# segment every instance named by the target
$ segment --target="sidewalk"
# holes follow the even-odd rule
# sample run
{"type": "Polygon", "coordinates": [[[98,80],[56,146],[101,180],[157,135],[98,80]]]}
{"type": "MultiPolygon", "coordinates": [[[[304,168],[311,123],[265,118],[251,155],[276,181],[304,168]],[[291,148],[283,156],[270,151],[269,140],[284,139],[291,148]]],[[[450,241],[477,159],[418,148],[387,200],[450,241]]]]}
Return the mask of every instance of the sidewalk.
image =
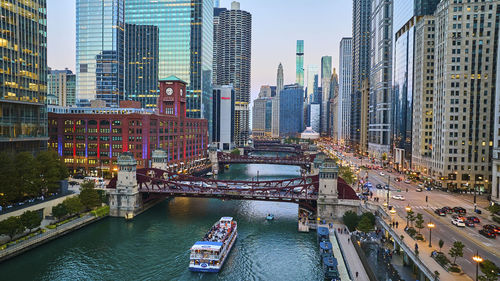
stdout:
{"type": "Polygon", "coordinates": [[[362,263],[350,239],[350,234],[343,233],[343,235],[337,231],[338,228],[345,229],[345,225],[341,224],[334,224],[334,228],[332,232],[337,232],[337,240],[341,248],[344,255],[343,256],[349,267],[351,274],[353,280],[368,281],[370,280],[362,263]],[[358,278],[355,277],[356,272],[358,272],[358,278]]]}
{"type": "MultiPolygon", "coordinates": [[[[439,249],[432,247],[433,248],[428,247],[427,241],[422,242],[422,241],[413,240],[404,230],[404,226],[406,223],[406,221],[398,216],[399,215],[394,215],[392,219],[400,224],[398,228],[392,228],[396,233],[399,237],[404,236],[403,240],[413,254],[415,254],[415,250],[414,244],[417,243],[419,252],[418,258],[433,274],[436,270],[440,273],[439,276],[439,280],[444,281],[470,281],[472,280],[469,276],[462,272],[460,275],[455,275],[448,272],[435,261],[431,256],[432,251],[439,249]]],[[[390,221],[384,220],[388,224],[390,224],[390,221]]]]}
{"type": "MultiPolygon", "coordinates": [[[[347,265],[346,267],[344,256],[343,258],[341,251],[334,234],[332,229],[329,229],[330,233],[330,242],[332,243],[332,247],[334,256],[337,260],[338,264],[338,268],[339,276],[342,280],[351,281],[351,280],[349,276],[347,265]]],[[[328,225],[324,224],[325,225],[318,225],[318,227],[324,227],[329,228],[328,225]]]]}

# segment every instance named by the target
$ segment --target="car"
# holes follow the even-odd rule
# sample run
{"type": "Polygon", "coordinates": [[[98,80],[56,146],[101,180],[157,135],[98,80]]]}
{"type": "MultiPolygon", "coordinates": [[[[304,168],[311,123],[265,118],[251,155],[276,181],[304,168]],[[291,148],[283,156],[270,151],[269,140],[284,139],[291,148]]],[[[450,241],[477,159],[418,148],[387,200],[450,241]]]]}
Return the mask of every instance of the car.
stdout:
{"type": "Polygon", "coordinates": [[[384,176],[386,175],[382,172],[378,173],[381,175],[379,176],[384,176]]]}
{"type": "Polygon", "coordinates": [[[419,189],[420,188],[424,188],[424,185],[422,184],[418,184],[419,189]]]}
{"type": "Polygon", "coordinates": [[[498,235],[500,232],[500,227],[496,226],[498,225],[487,224],[489,225],[484,225],[483,228],[486,229],[490,230],[494,232],[498,235]]]}
{"type": "Polygon", "coordinates": [[[475,223],[480,223],[480,219],[474,216],[471,216],[467,217],[467,219],[473,221],[475,223]]]}
{"type": "Polygon", "coordinates": [[[401,195],[395,195],[391,197],[396,200],[400,200],[404,201],[405,199],[405,197],[401,195]]]}
{"type": "Polygon", "coordinates": [[[384,188],[385,190],[389,190],[390,189],[389,185],[385,185],[384,188]]]}
{"type": "Polygon", "coordinates": [[[452,218],[451,221],[452,224],[457,226],[458,227],[465,227],[465,223],[461,220],[457,218],[452,218]]]}
{"type": "Polygon", "coordinates": [[[466,210],[464,208],[460,207],[454,207],[453,210],[453,212],[461,214],[466,214],[466,210]]]}
{"type": "Polygon", "coordinates": [[[72,177],[75,179],[83,179],[86,177],[84,175],[80,174],[76,174],[72,177]]]}
{"type": "Polygon", "coordinates": [[[446,207],[442,207],[442,211],[443,210],[448,214],[452,214],[453,212],[453,211],[450,207],[444,206],[446,207]]]}
{"type": "Polygon", "coordinates": [[[475,223],[471,220],[465,220],[464,222],[466,226],[471,227],[475,227],[475,223]]]}
{"type": "Polygon", "coordinates": [[[370,194],[370,192],[369,191],[365,191],[361,194],[365,196],[371,195],[370,194]]]}
{"type": "Polygon", "coordinates": [[[409,184],[411,183],[411,181],[407,179],[408,180],[404,180],[404,183],[409,184]]]}
{"type": "Polygon", "coordinates": [[[422,188],[418,187],[416,190],[416,192],[421,192],[424,190],[422,188]]]}
{"type": "Polygon", "coordinates": [[[490,230],[486,229],[482,228],[484,229],[479,230],[479,233],[484,236],[488,238],[492,238],[495,239],[496,237],[496,236],[495,232],[494,232],[490,230]]]}
{"type": "Polygon", "coordinates": [[[434,212],[440,216],[446,216],[446,211],[442,210],[444,209],[439,209],[439,208],[434,211],[434,212]]]}
{"type": "Polygon", "coordinates": [[[376,187],[378,189],[382,189],[382,185],[381,184],[377,184],[376,187]]]}

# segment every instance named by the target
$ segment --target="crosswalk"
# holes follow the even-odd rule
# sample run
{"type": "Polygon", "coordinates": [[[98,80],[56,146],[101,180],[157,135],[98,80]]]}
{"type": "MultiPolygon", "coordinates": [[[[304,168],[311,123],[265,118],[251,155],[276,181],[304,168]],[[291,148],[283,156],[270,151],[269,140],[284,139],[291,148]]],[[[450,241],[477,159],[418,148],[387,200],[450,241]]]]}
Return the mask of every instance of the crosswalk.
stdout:
{"type": "MultiPolygon", "coordinates": [[[[434,210],[438,208],[427,206],[428,205],[420,206],[415,206],[411,205],[411,208],[414,209],[418,209],[425,210],[425,209],[434,211],[434,210]]],[[[396,209],[404,209],[405,211],[406,206],[392,206],[396,209]]]]}

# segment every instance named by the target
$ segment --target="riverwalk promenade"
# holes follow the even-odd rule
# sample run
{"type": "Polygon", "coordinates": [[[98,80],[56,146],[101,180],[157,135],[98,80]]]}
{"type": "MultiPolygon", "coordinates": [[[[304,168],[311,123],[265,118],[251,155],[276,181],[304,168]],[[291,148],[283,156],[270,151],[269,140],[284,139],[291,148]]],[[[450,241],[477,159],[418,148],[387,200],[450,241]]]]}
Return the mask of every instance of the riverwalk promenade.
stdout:
{"type": "Polygon", "coordinates": [[[20,242],[14,245],[9,246],[6,249],[0,250],[0,262],[16,256],[59,237],[81,228],[105,217],[97,217],[91,214],[84,215],[86,216],[75,219],[60,226],[54,229],[46,229],[46,231],[29,239],[20,242]]]}
{"type": "Polygon", "coordinates": [[[336,233],[337,240],[350,273],[352,280],[366,281],[370,281],[370,279],[357,252],[356,251],[352,242],[350,233],[344,231],[340,234],[337,229],[347,229],[345,225],[341,224],[334,224],[334,228],[330,231],[336,233]],[[358,277],[356,277],[356,272],[358,273],[358,277]]]}

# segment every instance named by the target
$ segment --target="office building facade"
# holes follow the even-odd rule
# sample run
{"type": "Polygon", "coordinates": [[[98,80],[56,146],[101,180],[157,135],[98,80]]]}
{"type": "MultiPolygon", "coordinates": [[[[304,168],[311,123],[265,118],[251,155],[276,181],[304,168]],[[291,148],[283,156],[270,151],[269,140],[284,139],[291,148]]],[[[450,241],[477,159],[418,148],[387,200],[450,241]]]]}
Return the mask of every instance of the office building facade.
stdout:
{"type": "Polygon", "coordinates": [[[232,86],[213,86],[213,131],[211,135],[212,141],[212,145],[215,145],[219,149],[225,151],[234,149],[234,123],[235,101],[235,93],[232,86]]]}
{"type": "Polygon", "coordinates": [[[296,47],[296,83],[303,87],[304,85],[304,40],[297,40],[296,47]]]}
{"type": "Polygon", "coordinates": [[[340,41],[339,62],[339,95],[338,110],[339,114],[338,119],[338,127],[339,129],[337,142],[343,145],[347,144],[350,138],[350,126],[351,104],[352,73],[352,38],[344,38],[340,41]]]}
{"type": "Polygon", "coordinates": [[[158,95],[158,81],[159,41],[159,30],[157,26],[153,25],[147,25],[125,24],[125,95],[127,100],[140,101],[143,108],[155,108],[158,95]]]}
{"type": "Polygon", "coordinates": [[[305,99],[306,99],[306,103],[311,103],[313,99],[313,95],[315,91],[314,81],[315,83],[315,77],[319,75],[319,69],[317,65],[308,65],[307,68],[307,83],[305,99]]]}
{"type": "Polygon", "coordinates": [[[215,85],[217,84],[217,80],[216,82],[217,77],[216,72],[217,74],[217,66],[218,46],[218,41],[217,39],[219,35],[220,21],[220,13],[221,13],[228,10],[225,8],[221,8],[217,6],[214,6],[214,11],[213,24],[214,22],[213,31],[213,67],[212,65],[213,73],[213,78],[212,76],[213,84],[215,85]]]}
{"type": "Polygon", "coordinates": [[[321,107],[321,104],[317,103],[312,103],[308,105],[308,111],[309,115],[308,118],[309,120],[308,127],[311,127],[315,132],[319,132],[320,130],[321,107]]]}
{"type": "Polygon", "coordinates": [[[360,152],[361,122],[361,101],[362,97],[361,93],[362,83],[365,79],[369,77],[370,67],[370,55],[371,13],[371,0],[353,0],[353,7],[352,34],[353,35],[352,50],[352,83],[351,108],[350,131],[350,144],[352,149],[357,152],[360,152]]]}
{"type": "Polygon", "coordinates": [[[249,136],[249,116],[251,65],[251,36],[252,18],[251,14],[240,9],[240,4],[237,2],[232,2],[231,9],[220,13],[220,20],[217,41],[217,64],[216,83],[219,85],[233,85],[235,92],[235,136],[234,140],[237,146],[243,146],[247,144],[249,136]]]}
{"type": "Polygon", "coordinates": [[[49,69],[47,80],[47,105],[72,106],[76,103],[75,99],[76,95],[76,75],[72,71],[68,69],[62,70],[55,70],[49,69]]]}
{"type": "Polygon", "coordinates": [[[303,87],[298,84],[294,84],[292,85],[286,85],[281,92],[280,97],[279,109],[280,117],[280,126],[279,133],[280,137],[295,136],[300,133],[304,130],[303,113],[304,92],[303,87]]]}
{"type": "Polygon", "coordinates": [[[47,71],[46,4],[45,0],[22,1],[15,0],[2,3],[1,11],[2,19],[2,32],[0,36],[0,51],[2,59],[2,70],[0,74],[0,150],[13,152],[24,151],[36,152],[47,148],[47,114],[46,107],[47,85],[47,71]]]}
{"type": "Polygon", "coordinates": [[[280,94],[284,86],[283,69],[283,67],[281,63],[280,63],[277,70],[276,92],[273,98],[272,99],[272,110],[271,131],[271,135],[274,139],[275,138],[279,137],[279,121],[280,123],[279,116],[280,116],[279,111],[279,104],[280,94]]]}
{"type": "Polygon", "coordinates": [[[125,27],[124,0],[76,0],[76,92],[78,104],[87,105],[93,100],[97,99],[104,100],[110,106],[118,106],[120,100],[124,100],[124,33],[125,27]]]}
{"type": "MultiPolygon", "coordinates": [[[[494,119],[493,142],[492,170],[491,191],[491,201],[496,204],[500,204],[500,80],[497,75],[495,86],[495,105],[494,110],[495,114],[494,119]]],[[[496,70],[500,70],[500,44],[497,44],[496,70]]]]}

